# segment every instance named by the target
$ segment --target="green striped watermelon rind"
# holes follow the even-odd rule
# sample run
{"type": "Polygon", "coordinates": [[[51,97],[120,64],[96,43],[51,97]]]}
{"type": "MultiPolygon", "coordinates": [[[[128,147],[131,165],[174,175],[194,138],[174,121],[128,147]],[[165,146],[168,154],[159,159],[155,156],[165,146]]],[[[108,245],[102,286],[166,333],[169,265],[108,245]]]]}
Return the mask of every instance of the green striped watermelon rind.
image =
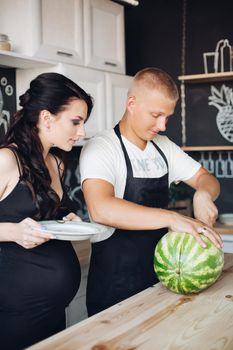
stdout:
{"type": "Polygon", "coordinates": [[[197,293],[215,283],[221,274],[224,263],[224,254],[222,250],[217,248],[208,238],[203,235],[201,235],[202,240],[206,243],[207,247],[203,249],[191,234],[180,232],[174,232],[170,231],[162,237],[156,246],[154,258],[154,269],[160,281],[165,287],[174,292],[182,294],[197,293]]]}

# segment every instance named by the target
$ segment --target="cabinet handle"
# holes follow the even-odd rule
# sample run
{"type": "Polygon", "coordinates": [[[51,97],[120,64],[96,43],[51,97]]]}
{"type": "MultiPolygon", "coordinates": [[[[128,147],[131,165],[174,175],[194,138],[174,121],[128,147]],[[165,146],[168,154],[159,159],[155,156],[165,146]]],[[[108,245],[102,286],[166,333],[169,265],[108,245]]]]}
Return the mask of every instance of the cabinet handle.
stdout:
{"type": "Polygon", "coordinates": [[[57,54],[63,56],[72,57],[73,55],[73,54],[66,52],[61,51],[57,51],[57,54]]]}
{"type": "Polygon", "coordinates": [[[106,61],[104,63],[105,65],[109,65],[115,67],[117,66],[117,64],[112,62],[106,61]]]}

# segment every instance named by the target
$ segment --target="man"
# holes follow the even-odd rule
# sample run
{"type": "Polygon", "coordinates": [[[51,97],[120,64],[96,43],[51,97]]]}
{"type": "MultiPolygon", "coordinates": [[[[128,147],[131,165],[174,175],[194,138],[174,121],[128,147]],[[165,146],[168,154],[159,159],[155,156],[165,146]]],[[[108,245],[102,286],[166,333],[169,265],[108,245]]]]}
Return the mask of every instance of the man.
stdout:
{"type": "Polygon", "coordinates": [[[213,202],[219,194],[219,182],[196,162],[165,136],[158,133],[166,130],[166,124],[173,113],[178,99],[178,91],[176,85],[168,74],[159,69],[153,68],[146,68],[136,74],[128,93],[125,113],[117,126],[112,130],[106,131],[90,140],[83,149],[80,160],[82,187],[91,219],[95,222],[110,226],[105,236],[97,237],[92,245],[92,250],[87,289],[87,308],[90,316],[158,282],[153,269],[153,258],[155,245],[166,232],[168,228],[174,231],[182,231],[193,235],[200,244],[205,247],[199,233],[204,233],[217,247],[222,248],[221,238],[212,228],[217,216],[217,209],[213,202]],[[196,190],[193,200],[195,219],[167,210],[169,184],[178,181],[183,181],[196,190]]]}

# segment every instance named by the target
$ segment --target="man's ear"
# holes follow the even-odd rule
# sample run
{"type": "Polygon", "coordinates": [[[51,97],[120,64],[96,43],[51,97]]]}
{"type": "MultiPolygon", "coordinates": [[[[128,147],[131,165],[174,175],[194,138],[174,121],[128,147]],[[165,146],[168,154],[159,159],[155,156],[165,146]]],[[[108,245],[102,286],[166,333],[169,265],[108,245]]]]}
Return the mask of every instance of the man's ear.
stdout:
{"type": "Polygon", "coordinates": [[[127,108],[129,112],[132,112],[135,107],[136,103],[136,97],[134,95],[130,95],[129,97],[128,95],[127,102],[127,108]]]}

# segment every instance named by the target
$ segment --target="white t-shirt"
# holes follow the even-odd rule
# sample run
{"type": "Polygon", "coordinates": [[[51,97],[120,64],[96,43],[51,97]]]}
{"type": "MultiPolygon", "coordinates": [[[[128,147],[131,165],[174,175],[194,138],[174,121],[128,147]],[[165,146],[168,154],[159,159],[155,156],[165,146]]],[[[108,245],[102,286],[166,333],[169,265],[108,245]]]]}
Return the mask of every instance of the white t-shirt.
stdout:
{"type": "MultiPolygon", "coordinates": [[[[125,188],[127,171],[123,151],[119,140],[113,129],[102,132],[97,135],[86,143],[83,148],[80,157],[81,185],[85,179],[101,179],[111,183],[114,187],[116,197],[123,198],[125,188]]],[[[164,160],[158,151],[151,142],[147,142],[146,148],[142,150],[122,136],[122,139],[131,162],[134,177],[153,178],[161,177],[167,173],[167,166],[164,160]]],[[[175,144],[165,136],[159,135],[155,136],[154,141],[163,152],[168,162],[169,174],[169,185],[173,182],[186,181],[196,174],[201,165],[184,152],[175,144]]],[[[105,234],[97,235],[93,240],[94,242],[103,240],[111,236],[115,229],[113,228],[108,228],[105,234]]]]}

